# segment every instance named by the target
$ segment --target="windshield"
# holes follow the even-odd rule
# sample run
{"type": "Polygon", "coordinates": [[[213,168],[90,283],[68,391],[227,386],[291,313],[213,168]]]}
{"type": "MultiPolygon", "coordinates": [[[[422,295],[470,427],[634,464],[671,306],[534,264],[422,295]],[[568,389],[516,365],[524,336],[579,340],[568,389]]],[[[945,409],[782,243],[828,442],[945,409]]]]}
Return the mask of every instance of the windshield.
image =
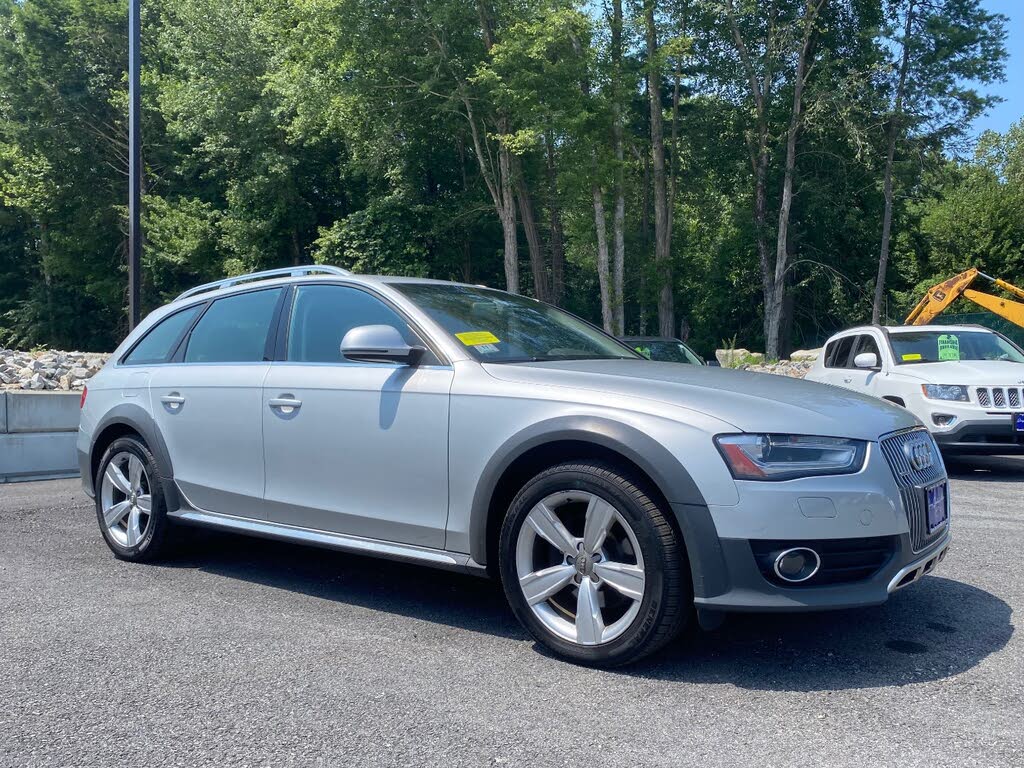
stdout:
{"type": "Polygon", "coordinates": [[[1024,353],[1010,342],[991,332],[972,330],[958,331],[930,331],[891,333],[890,338],[896,362],[901,365],[953,361],[1007,361],[1024,363],[1024,353]]]}
{"type": "Polygon", "coordinates": [[[496,290],[451,284],[392,283],[393,287],[404,294],[469,350],[480,361],[501,363],[582,359],[631,359],[639,357],[619,342],[579,319],[561,310],[531,299],[496,290]]]}
{"type": "Polygon", "coordinates": [[[704,361],[683,343],[675,340],[625,339],[634,349],[647,358],[654,361],[662,361],[698,365],[703,365],[704,361]]]}

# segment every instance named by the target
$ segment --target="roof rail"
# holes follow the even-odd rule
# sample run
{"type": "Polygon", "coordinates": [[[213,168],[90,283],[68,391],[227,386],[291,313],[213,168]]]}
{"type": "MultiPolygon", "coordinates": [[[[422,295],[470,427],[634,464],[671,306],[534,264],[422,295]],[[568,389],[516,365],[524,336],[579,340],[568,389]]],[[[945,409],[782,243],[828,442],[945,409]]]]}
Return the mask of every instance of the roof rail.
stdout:
{"type": "Polygon", "coordinates": [[[202,293],[220,289],[244,283],[290,276],[294,277],[313,274],[351,275],[350,271],[332,265],[308,265],[268,270],[245,274],[203,284],[190,289],[177,296],[175,301],[202,293]]]}

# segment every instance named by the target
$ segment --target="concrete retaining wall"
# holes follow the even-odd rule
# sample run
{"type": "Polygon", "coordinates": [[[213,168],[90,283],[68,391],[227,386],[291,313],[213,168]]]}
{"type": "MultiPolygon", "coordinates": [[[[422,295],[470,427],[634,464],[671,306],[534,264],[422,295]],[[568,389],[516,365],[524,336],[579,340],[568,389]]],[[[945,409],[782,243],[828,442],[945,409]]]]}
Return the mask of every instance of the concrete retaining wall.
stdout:
{"type": "Polygon", "coordinates": [[[75,476],[79,474],[76,450],[80,393],[69,392],[0,391],[0,483],[75,476]]]}

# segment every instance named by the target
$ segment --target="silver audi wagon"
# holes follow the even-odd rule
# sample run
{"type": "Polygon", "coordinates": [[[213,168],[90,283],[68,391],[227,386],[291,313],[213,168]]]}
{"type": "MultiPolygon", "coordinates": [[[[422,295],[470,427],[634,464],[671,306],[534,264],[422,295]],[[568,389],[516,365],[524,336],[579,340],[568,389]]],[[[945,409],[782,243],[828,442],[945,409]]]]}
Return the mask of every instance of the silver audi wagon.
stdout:
{"type": "Polygon", "coordinates": [[[653,362],[586,322],[541,302],[488,288],[421,279],[354,275],[334,267],[314,266],[251,274],[196,287],[150,315],[122,344],[83,394],[78,446],[85,489],[94,496],[101,534],[117,558],[144,562],[160,555],[175,525],[193,524],[499,577],[513,612],[537,640],[564,657],[594,666],[628,663],[664,645],[690,624],[714,625],[726,612],[817,610],[873,605],[932,570],[947,552],[950,502],[945,468],[931,436],[907,410],[838,388],[775,376],[653,362]]]}

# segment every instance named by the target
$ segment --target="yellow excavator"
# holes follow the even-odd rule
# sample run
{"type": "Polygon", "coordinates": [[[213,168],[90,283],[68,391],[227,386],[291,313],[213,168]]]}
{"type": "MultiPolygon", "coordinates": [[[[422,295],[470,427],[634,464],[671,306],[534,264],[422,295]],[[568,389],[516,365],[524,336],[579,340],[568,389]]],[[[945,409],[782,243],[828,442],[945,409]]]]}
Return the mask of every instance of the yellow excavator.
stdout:
{"type": "Polygon", "coordinates": [[[942,312],[961,295],[979,305],[1019,326],[1024,327],[1024,303],[1001,298],[993,295],[973,290],[968,287],[979,277],[983,278],[1019,298],[1024,299],[1024,290],[1005,281],[982,273],[977,268],[972,268],[932,287],[905,320],[906,325],[926,325],[942,312]]]}

